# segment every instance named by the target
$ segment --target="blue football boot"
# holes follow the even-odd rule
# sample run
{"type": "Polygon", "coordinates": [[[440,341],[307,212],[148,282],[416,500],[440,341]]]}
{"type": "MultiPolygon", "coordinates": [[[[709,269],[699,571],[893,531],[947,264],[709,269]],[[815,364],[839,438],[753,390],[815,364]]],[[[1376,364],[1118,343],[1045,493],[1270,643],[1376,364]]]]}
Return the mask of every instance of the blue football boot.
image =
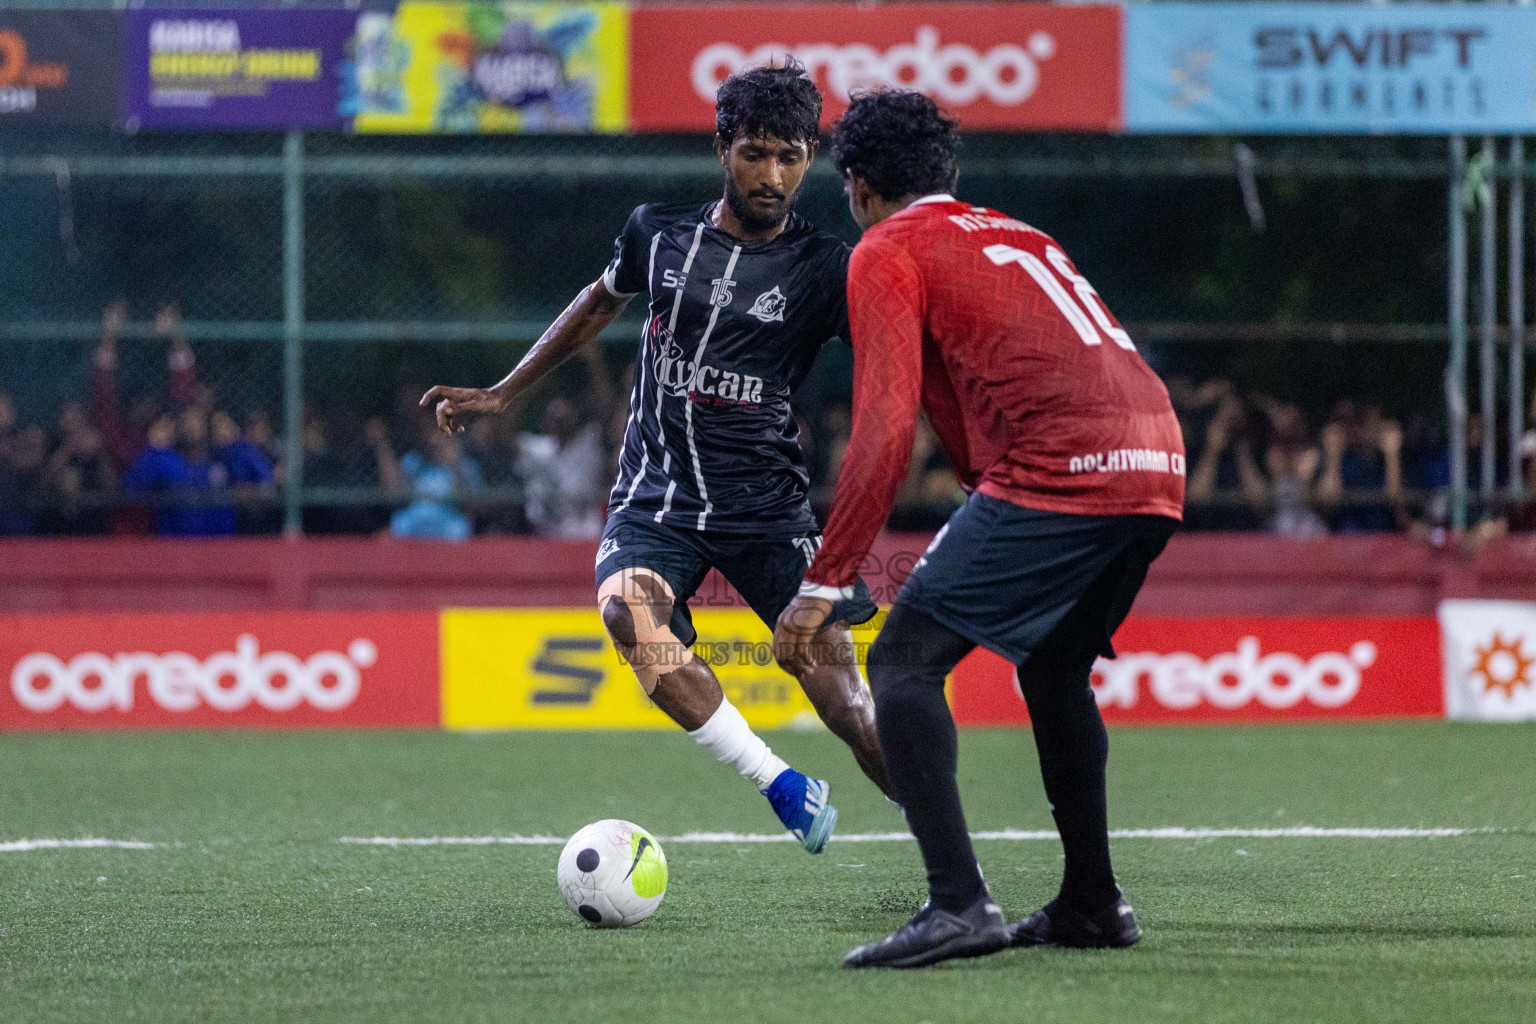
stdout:
{"type": "Polygon", "coordinates": [[[811,779],[794,769],[787,769],[778,775],[763,793],[786,828],[800,840],[807,852],[814,854],[821,853],[835,829],[838,811],[829,803],[830,785],[826,781],[811,779]]]}

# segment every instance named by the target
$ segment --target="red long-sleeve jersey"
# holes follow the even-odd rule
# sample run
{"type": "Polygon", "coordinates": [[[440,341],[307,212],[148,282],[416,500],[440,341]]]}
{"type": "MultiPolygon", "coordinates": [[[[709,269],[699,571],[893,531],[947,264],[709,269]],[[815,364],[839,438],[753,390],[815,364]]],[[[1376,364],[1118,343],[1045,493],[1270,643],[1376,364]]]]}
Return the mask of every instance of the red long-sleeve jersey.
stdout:
{"type": "Polygon", "coordinates": [[[1181,432],[1165,388],[1097,294],[1050,236],[999,212],[932,195],[867,230],[852,256],[847,287],[855,363],[852,432],[820,550],[805,576],[808,584],[848,587],[889,513],[908,466],[918,408],[924,409],[965,489],[1034,509],[1088,515],[1153,514],[1182,518],[1186,460],[1181,432]]]}

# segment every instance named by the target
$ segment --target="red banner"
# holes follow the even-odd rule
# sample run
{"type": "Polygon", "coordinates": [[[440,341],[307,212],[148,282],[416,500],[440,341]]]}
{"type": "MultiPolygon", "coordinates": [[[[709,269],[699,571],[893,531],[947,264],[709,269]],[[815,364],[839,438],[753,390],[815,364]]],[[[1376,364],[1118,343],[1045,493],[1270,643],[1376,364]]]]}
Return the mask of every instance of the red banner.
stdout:
{"type": "Polygon", "coordinates": [[[841,115],[851,92],[886,84],[922,90],[959,117],[965,130],[1107,130],[1121,127],[1121,13],[1117,6],[973,3],[856,5],[844,3],[797,4],[753,3],[702,6],[639,6],[631,13],[630,122],[635,131],[713,131],[715,91],[729,74],[791,54],[805,65],[826,96],[824,124],[841,115]]]}
{"type": "MultiPolygon", "coordinates": [[[[1114,637],[1119,658],[1098,660],[1092,680],[1103,717],[1110,724],[1175,724],[1444,716],[1438,627],[1432,618],[1338,618],[1334,619],[1234,618],[1191,619],[1131,617],[1114,637]]],[[[1029,720],[1011,665],[990,652],[978,650],[957,666],[950,687],[955,720],[963,725],[1014,725],[1029,720]]]]}
{"type": "Polygon", "coordinates": [[[0,729],[350,727],[437,727],[440,717],[437,613],[304,613],[102,614],[8,616],[0,620],[0,665],[6,684],[0,694],[0,729]]]}

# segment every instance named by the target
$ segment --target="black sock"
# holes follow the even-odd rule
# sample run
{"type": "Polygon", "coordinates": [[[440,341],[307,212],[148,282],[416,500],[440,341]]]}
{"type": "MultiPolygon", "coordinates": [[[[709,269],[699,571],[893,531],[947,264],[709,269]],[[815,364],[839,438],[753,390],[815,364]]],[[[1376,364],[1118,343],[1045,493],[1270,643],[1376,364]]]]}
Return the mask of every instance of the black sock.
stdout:
{"type": "Polygon", "coordinates": [[[971,643],[924,614],[897,603],[869,654],[868,667],[887,776],[924,857],[933,905],[956,914],[970,906],[984,892],[981,875],[968,834],[956,782],[957,740],[953,719],[944,696],[944,681],[950,670],[973,647],[971,643]]]}
{"type": "Polygon", "coordinates": [[[1093,655],[1065,658],[1035,655],[1019,669],[1020,686],[1028,705],[1044,783],[1065,851],[1065,869],[1059,900],[1082,913],[1093,914],[1114,902],[1120,896],[1110,861],[1105,774],[1109,740],[1089,684],[1093,655]]]}

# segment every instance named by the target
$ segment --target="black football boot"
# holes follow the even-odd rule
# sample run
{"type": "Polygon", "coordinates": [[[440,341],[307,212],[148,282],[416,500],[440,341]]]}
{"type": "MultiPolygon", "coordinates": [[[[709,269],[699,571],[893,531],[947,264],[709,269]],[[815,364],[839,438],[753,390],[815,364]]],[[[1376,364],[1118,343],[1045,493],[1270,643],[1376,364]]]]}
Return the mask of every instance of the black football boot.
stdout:
{"type": "Polygon", "coordinates": [[[1060,900],[1054,900],[1039,910],[1008,927],[1012,947],[1053,946],[1084,949],[1129,947],[1140,940],[1142,932],[1129,903],[1122,897],[1099,913],[1089,916],[1061,904],[1060,900]]]}
{"type": "Polygon", "coordinates": [[[845,957],[844,966],[848,968],[914,968],[926,966],[950,959],[984,956],[1009,947],[1009,937],[1006,919],[987,891],[961,914],[954,914],[925,903],[913,919],[884,940],[856,948],[845,957]]]}

